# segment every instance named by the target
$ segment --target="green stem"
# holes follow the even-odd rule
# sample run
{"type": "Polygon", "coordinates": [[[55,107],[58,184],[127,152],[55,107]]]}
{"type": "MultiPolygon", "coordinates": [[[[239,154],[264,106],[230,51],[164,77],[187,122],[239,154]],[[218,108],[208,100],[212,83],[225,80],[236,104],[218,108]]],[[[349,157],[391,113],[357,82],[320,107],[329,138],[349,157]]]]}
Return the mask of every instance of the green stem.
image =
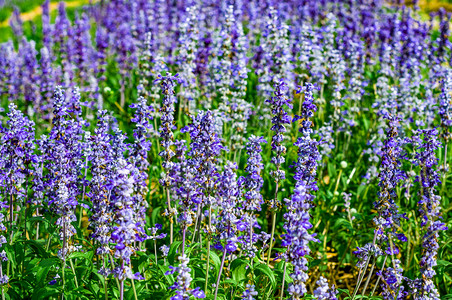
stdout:
{"type": "Polygon", "coordinates": [[[282,300],[284,296],[285,280],[286,270],[287,264],[285,260],[284,262],[284,268],[282,282],[281,292],[280,296],[280,300],[282,300]]]}
{"type": "MultiPolygon", "coordinates": [[[[276,180],[276,186],[275,195],[273,200],[272,215],[272,225],[271,236],[268,253],[267,258],[267,265],[269,265],[270,260],[271,256],[271,252],[273,247],[273,243],[275,230],[276,224],[276,209],[277,199],[279,186],[279,182],[280,181],[276,180]]],[[[277,171],[279,171],[279,165],[277,168],[277,171]]]]}
{"type": "Polygon", "coordinates": [[[222,268],[223,270],[226,254],[226,247],[224,247],[222,259],[216,283],[214,298],[214,300],[215,300],[217,299],[217,295],[220,283],[221,273],[222,275],[222,268]]]}
{"type": "Polygon", "coordinates": [[[207,254],[206,271],[205,283],[204,290],[207,295],[208,281],[209,277],[210,261],[210,240],[208,237],[207,242],[207,254]]]}
{"type": "Polygon", "coordinates": [[[135,300],[138,300],[137,296],[136,287],[135,289],[134,279],[131,279],[132,286],[134,297],[135,300]]]}
{"type": "Polygon", "coordinates": [[[376,259],[374,256],[372,265],[370,271],[370,272],[364,286],[362,294],[364,296],[369,283],[375,266],[376,260],[376,259]]]}
{"type": "Polygon", "coordinates": [[[79,287],[77,278],[75,270],[73,263],[71,259],[69,259],[70,264],[72,271],[74,275],[75,284],[77,288],[79,287]]]}
{"type": "MultiPolygon", "coordinates": [[[[378,285],[379,281],[381,277],[382,276],[378,276],[377,280],[373,289],[370,295],[370,297],[372,297],[378,285]]],[[[384,270],[385,265],[387,258],[387,256],[385,256],[381,270],[384,270]]]]}

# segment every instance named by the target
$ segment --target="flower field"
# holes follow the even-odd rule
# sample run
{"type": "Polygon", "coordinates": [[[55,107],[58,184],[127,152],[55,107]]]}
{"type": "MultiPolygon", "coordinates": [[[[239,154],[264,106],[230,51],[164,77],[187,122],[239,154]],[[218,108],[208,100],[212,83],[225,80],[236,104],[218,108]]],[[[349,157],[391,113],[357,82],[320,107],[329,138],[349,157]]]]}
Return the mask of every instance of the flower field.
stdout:
{"type": "Polygon", "coordinates": [[[443,8],[425,13],[416,1],[350,0],[216,1],[206,0],[105,0],[67,4],[34,1],[43,9],[36,18],[36,8],[25,17],[10,2],[0,14],[10,24],[0,32],[0,112],[0,287],[4,299],[245,299],[452,299],[452,206],[451,202],[452,184],[452,53],[450,37],[450,14],[443,8]]]}

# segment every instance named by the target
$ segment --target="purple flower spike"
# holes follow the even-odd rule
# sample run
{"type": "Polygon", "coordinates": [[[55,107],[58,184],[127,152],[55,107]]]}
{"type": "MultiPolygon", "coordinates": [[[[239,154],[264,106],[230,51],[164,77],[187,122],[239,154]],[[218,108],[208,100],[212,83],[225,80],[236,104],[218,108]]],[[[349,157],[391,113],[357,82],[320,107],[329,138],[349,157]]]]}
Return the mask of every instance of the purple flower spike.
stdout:
{"type": "Polygon", "coordinates": [[[417,180],[422,186],[420,197],[418,204],[420,214],[422,219],[421,226],[425,231],[422,242],[422,256],[420,263],[422,277],[415,280],[410,284],[416,299],[439,299],[439,294],[433,282],[433,278],[436,273],[434,268],[437,264],[436,259],[439,247],[438,240],[439,232],[448,229],[441,219],[440,211],[441,209],[441,197],[435,194],[437,185],[441,183],[439,175],[437,171],[438,159],[435,154],[441,144],[438,140],[438,131],[435,129],[418,130],[417,135],[413,137],[413,143],[416,147],[417,151],[415,155],[415,164],[421,166],[421,171],[420,176],[417,176],[417,180]]]}

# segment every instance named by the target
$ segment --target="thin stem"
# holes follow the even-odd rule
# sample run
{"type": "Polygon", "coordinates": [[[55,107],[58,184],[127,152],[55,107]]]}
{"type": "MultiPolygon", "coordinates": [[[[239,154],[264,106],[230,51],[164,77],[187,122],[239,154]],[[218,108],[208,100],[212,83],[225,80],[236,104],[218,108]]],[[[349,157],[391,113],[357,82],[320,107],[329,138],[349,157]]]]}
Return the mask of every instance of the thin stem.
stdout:
{"type": "Polygon", "coordinates": [[[166,188],[167,202],[170,218],[170,244],[174,243],[173,242],[173,212],[171,207],[170,194],[169,189],[167,186],[166,188]]]}
{"type": "Polygon", "coordinates": [[[124,288],[124,280],[121,280],[120,283],[120,300],[123,300],[124,288]]]}
{"type": "MultiPolygon", "coordinates": [[[[39,227],[40,223],[38,220],[36,228],[36,240],[40,239],[39,238],[39,227]]],[[[36,207],[36,216],[39,216],[39,209],[40,208],[36,207]]]]}
{"type": "MultiPolygon", "coordinates": [[[[105,296],[105,300],[108,300],[108,292],[107,277],[104,277],[104,288],[105,296]]],[[[105,257],[103,257],[103,266],[105,270],[105,257]]]]}
{"type": "MultiPolygon", "coordinates": [[[[372,297],[377,287],[380,280],[381,276],[378,276],[377,280],[373,289],[370,295],[370,297],[372,297]]],[[[385,265],[387,258],[387,254],[384,258],[383,264],[381,270],[384,270],[385,265]]]]}
{"type": "MultiPolygon", "coordinates": [[[[358,277],[358,281],[353,293],[352,300],[354,299],[358,291],[363,279],[369,263],[370,259],[370,254],[367,258],[365,265],[364,265],[362,274],[361,275],[361,270],[358,277]]],[[[372,245],[373,246],[375,245],[377,233],[378,229],[375,229],[374,234],[372,245]]]]}
{"type": "Polygon", "coordinates": [[[154,247],[155,257],[156,265],[158,265],[157,250],[156,244],[156,240],[154,238],[154,247]]]}
{"type": "Polygon", "coordinates": [[[131,279],[132,289],[133,289],[134,299],[137,300],[138,300],[137,296],[136,287],[135,289],[134,279],[131,279]]]}
{"type": "Polygon", "coordinates": [[[276,211],[273,210],[272,213],[272,225],[271,236],[268,253],[267,256],[267,265],[269,264],[271,256],[271,252],[273,247],[273,242],[275,229],[276,217],[276,211]]]}
{"type": "Polygon", "coordinates": [[[365,294],[366,290],[371,278],[375,265],[376,261],[376,259],[374,256],[372,265],[370,271],[370,272],[364,286],[362,293],[363,297],[365,294]]]}
{"type": "MultiPolygon", "coordinates": [[[[83,206],[80,206],[79,219],[79,228],[81,228],[81,224],[83,215],[83,206]]],[[[84,176],[86,180],[88,168],[88,158],[86,158],[85,161],[85,172],[84,176]]],[[[87,186],[83,185],[83,189],[81,201],[84,201],[86,189],[86,187],[87,186]]]]}
{"type": "Polygon", "coordinates": [[[69,259],[70,264],[72,271],[74,275],[75,284],[77,288],[79,287],[78,284],[78,282],[75,270],[73,263],[71,259],[69,259]]]}
{"type": "Polygon", "coordinates": [[[208,237],[207,242],[207,257],[206,270],[205,285],[204,289],[206,294],[207,294],[208,280],[209,276],[210,262],[210,240],[208,237]]]}
{"type": "Polygon", "coordinates": [[[62,295],[64,298],[65,282],[65,274],[66,262],[65,257],[63,261],[62,274],[62,295]]]}
{"type": "Polygon", "coordinates": [[[196,217],[195,221],[195,225],[194,226],[192,239],[191,243],[193,244],[195,239],[196,233],[196,229],[198,225],[198,220],[200,217],[200,206],[198,205],[196,217]]]}
{"type": "MultiPolygon", "coordinates": [[[[121,279],[120,282],[120,300],[123,300],[124,292],[124,280],[126,279],[121,279]]],[[[120,269],[124,269],[124,261],[125,260],[121,259],[121,266],[122,268],[120,269]]]]}
{"type": "Polygon", "coordinates": [[[226,247],[224,247],[222,259],[218,275],[216,283],[214,298],[214,300],[218,299],[217,298],[217,295],[219,287],[220,281],[221,276],[224,265],[226,254],[226,247]]]}
{"type": "Polygon", "coordinates": [[[281,292],[280,296],[280,300],[282,300],[284,295],[285,280],[286,270],[287,264],[285,260],[284,262],[284,268],[282,281],[281,292]]]}
{"type": "Polygon", "coordinates": [[[353,177],[357,169],[356,165],[357,165],[363,156],[363,152],[362,151],[358,159],[355,164],[355,166],[350,174],[348,179],[347,180],[346,184],[348,187],[348,185],[353,177]]]}
{"type": "Polygon", "coordinates": [[[123,110],[124,109],[125,103],[125,85],[124,80],[121,80],[120,95],[120,106],[123,110]]]}
{"type": "Polygon", "coordinates": [[[10,213],[10,245],[12,245],[13,236],[13,232],[12,228],[13,224],[13,217],[14,213],[13,202],[13,198],[12,189],[11,187],[10,194],[10,207],[9,205],[10,213]]]}
{"type": "MultiPolygon", "coordinates": [[[[276,186],[275,195],[273,200],[272,215],[272,225],[271,236],[268,253],[267,258],[267,265],[268,265],[270,261],[272,248],[273,246],[273,242],[276,224],[276,205],[278,192],[279,186],[279,180],[276,180],[276,186]]],[[[277,168],[277,171],[279,171],[279,165],[277,168]]]]}
{"type": "Polygon", "coordinates": [[[211,215],[211,208],[209,204],[209,222],[207,231],[208,236],[207,237],[207,257],[206,270],[205,287],[205,291],[207,294],[208,281],[209,277],[210,261],[210,241],[211,223],[212,222],[211,215]]]}
{"type": "Polygon", "coordinates": [[[182,234],[182,256],[185,252],[185,247],[186,231],[186,227],[187,226],[183,225],[182,234]]]}
{"type": "MultiPolygon", "coordinates": [[[[5,300],[5,295],[3,286],[0,286],[2,296],[2,300],[5,300]]],[[[0,276],[3,277],[3,272],[1,262],[0,263],[0,276]]]]}
{"type": "MultiPolygon", "coordinates": [[[[120,289],[120,283],[118,279],[118,278],[115,277],[116,285],[117,283],[117,288],[120,289]]],[[[109,255],[111,263],[112,262],[114,261],[112,256],[110,252],[109,255]]],[[[113,266],[111,266],[111,270],[113,271],[113,266]]]]}
{"type": "Polygon", "coordinates": [[[370,260],[370,256],[368,256],[368,257],[365,264],[364,269],[363,267],[362,272],[360,271],[361,274],[359,274],[358,279],[358,281],[353,293],[352,300],[354,299],[358,291],[367,269],[368,264],[370,260]]]}

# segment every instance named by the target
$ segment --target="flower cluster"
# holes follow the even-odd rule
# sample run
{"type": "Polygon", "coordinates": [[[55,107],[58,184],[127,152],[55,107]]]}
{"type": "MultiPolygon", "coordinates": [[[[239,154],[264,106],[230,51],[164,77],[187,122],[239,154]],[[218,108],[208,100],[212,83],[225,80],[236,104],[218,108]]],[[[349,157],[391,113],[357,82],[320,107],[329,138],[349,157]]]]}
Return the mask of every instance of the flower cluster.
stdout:
{"type": "Polygon", "coordinates": [[[311,193],[317,191],[317,184],[315,178],[316,174],[317,162],[320,158],[318,150],[318,142],[311,138],[312,131],[311,126],[311,119],[316,109],[312,95],[313,85],[307,84],[305,90],[305,99],[303,103],[302,116],[294,118],[294,122],[301,118],[302,120],[300,131],[302,135],[294,145],[299,147],[298,154],[298,160],[295,165],[297,173],[293,176],[296,181],[294,192],[291,199],[285,199],[288,211],[284,216],[286,220],[284,227],[287,233],[283,235],[284,238],[282,243],[287,249],[285,255],[286,259],[294,265],[294,269],[291,275],[293,281],[289,286],[288,290],[290,295],[295,299],[300,299],[307,292],[305,283],[308,279],[307,268],[307,260],[305,256],[310,253],[310,249],[308,245],[310,241],[318,241],[315,236],[307,231],[313,227],[310,221],[309,209],[313,206],[313,201],[315,196],[311,193]]]}
{"type": "Polygon", "coordinates": [[[421,225],[425,231],[422,242],[422,256],[420,263],[422,277],[414,282],[413,286],[415,287],[413,292],[417,300],[422,298],[435,299],[439,298],[438,292],[432,280],[435,274],[436,258],[439,247],[438,240],[439,232],[447,229],[446,225],[440,220],[440,213],[441,205],[440,201],[441,197],[435,194],[436,186],[441,183],[438,173],[435,166],[439,163],[436,155],[436,151],[441,144],[437,138],[439,132],[435,129],[429,130],[419,130],[416,136],[413,138],[413,142],[416,147],[415,161],[420,167],[420,175],[416,178],[422,187],[418,204],[418,209],[422,218],[421,225]]]}
{"type": "Polygon", "coordinates": [[[178,267],[170,267],[171,270],[164,275],[174,274],[176,271],[178,275],[175,282],[170,288],[176,291],[175,295],[171,297],[171,300],[189,300],[191,295],[197,298],[205,298],[204,292],[198,288],[193,289],[189,288],[192,280],[191,273],[190,275],[191,270],[188,266],[190,259],[184,254],[180,256],[179,255],[178,259],[180,263],[178,267]]]}
{"type": "Polygon", "coordinates": [[[284,139],[284,135],[287,131],[286,126],[291,123],[290,117],[286,111],[285,107],[292,109],[291,99],[287,96],[288,90],[287,84],[282,80],[275,84],[275,96],[266,101],[272,106],[272,114],[273,116],[271,121],[273,125],[271,129],[274,133],[272,137],[271,146],[276,155],[272,157],[271,161],[276,167],[276,171],[272,171],[270,175],[274,178],[277,184],[281,181],[285,179],[285,171],[280,169],[285,160],[284,155],[286,152],[286,148],[283,144],[284,139]]]}

